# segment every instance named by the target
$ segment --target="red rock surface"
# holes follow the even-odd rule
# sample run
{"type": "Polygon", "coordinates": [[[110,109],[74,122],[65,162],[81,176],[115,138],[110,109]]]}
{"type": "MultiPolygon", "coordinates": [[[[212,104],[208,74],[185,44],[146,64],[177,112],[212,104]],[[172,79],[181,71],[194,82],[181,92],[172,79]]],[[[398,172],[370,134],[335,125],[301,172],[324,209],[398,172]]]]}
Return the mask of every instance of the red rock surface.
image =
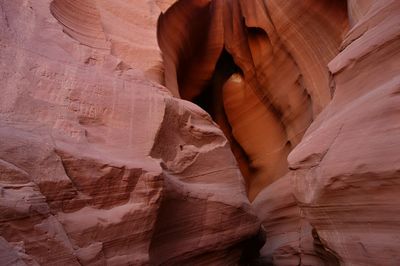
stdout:
{"type": "Polygon", "coordinates": [[[346,5],[345,1],[275,1],[235,1],[179,1],[160,17],[158,39],[164,57],[166,86],[176,95],[199,104],[209,112],[227,135],[247,183],[249,198],[254,199],[261,189],[286,173],[288,168],[287,161],[288,154],[300,141],[305,131],[326,104],[330,101],[329,76],[326,65],[338,52],[342,36],[348,27],[346,5]],[[224,84],[234,72],[243,75],[244,84],[241,89],[230,89],[224,84]],[[190,23],[194,19],[197,23],[190,23]]]}
{"type": "Polygon", "coordinates": [[[248,194],[267,232],[267,242],[261,251],[262,263],[279,265],[399,265],[399,221],[398,180],[400,176],[399,99],[400,53],[400,7],[398,1],[289,1],[285,0],[211,1],[179,1],[160,18],[158,36],[165,63],[166,86],[176,95],[197,103],[208,111],[226,134],[246,179],[248,194]]]}
{"type": "Polygon", "coordinates": [[[399,121],[400,91],[400,6],[398,1],[349,1],[350,19],[352,26],[344,38],[339,53],[328,65],[332,77],[331,86],[333,93],[333,99],[311,125],[301,142],[291,153],[288,158],[290,172],[284,177],[262,191],[253,203],[270,237],[261,252],[264,257],[276,265],[325,265],[329,263],[335,265],[398,265],[400,261],[398,251],[400,247],[399,199],[400,155],[399,121]]]}
{"type": "Polygon", "coordinates": [[[0,0],[0,265],[7,265],[380,265],[398,265],[400,242],[399,193],[400,161],[400,3],[396,0],[369,1],[289,0],[115,0],[0,0]]]}
{"type": "MultiPolygon", "coordinates": [[[[0,111],[0,265],[175,265],[202,260],[215,264],[228,265],[238,261],[242,253],[243,243],[259,231],[259,223],[246,197],[244,183],[225,137],[207,114],[192,103],[175,98],[162,86],[152,81],[162,81],[160,52],[156,44],[156,21],[160,10],[156,2],[148,1],[17,1],[0,1],[0,54],[1,84],[0,111]]],[[[165,8],[167,1],[159,1],[165,8]]]]}

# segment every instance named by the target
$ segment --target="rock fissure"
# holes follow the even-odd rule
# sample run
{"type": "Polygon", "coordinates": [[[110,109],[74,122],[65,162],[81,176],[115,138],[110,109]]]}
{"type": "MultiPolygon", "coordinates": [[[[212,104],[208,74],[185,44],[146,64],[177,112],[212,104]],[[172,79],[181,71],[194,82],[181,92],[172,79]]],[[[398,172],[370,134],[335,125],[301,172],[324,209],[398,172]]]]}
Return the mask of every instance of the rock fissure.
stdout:
{"type": "Polygon", "coordinates": [[[399,247],[400,131],[399,122],[400,2],[391,0],[374,1],[370,0],[137,0],[133,1],[77,0],[0,0],[0,92],[0,265],[363,265],[400,265],[399,247]]]}
{"type": "MultiPolygon", "coordinates": [[[[170,84],[178,84],[177,88],[168,87],[172,90],[178,89],[180,96],[201,106],[209,113],[227,136],[246,181],[249,198],[253,200],[262,189],[286,174],[289,170],[287,163],[287,157],[290,152],[299,142],[316,115],[313,105],[320,100],[314,97],[317,92],[309,81],[315,79],[314,75],[307,70],[308,66],[294,49],[296,44],[281,32],[282,23],[269,13],[278,8],[274,2],[267,3],[256,1],[243,2],[236,0],[225,4],[209,1],[201,6],[178,2],[160,17],[158,25],[158,39],[166,65],[172,68],[165,71],[166,80],[175,81],[170,84]],[[164,37],[170,34],[168,28],[175,24],[173,16],[179,17],[183,9],[212,22],[192,25],[189,20],[186,29],[180,29],[180,39],[168,39],[164,37]],[[213,52],[192,67],[188,58],[185,53],[196,58],[205,54],[209,50],[213,52]],[[208,33],[206,39],[198,35],[196,41],[190,39],[196,29],[208,33]],[[198,73],[204,73],[201,83],[191,70],[194,67],[198,73]],[[188,45],[192,42],[204,45],[195,47],[188,45]],[[180,65],[185,65],[185,72],[180,72],[180,65]]],[[[318,71],[327,73],[318,91],[323,89],[331,95],[328,72],[322,65],[328,63],[338,50],[342,40],[336,36],[343,35],[346,29],[342,21],[336,25],[324,22],[326,26],[325,30],[328,37],[324,42],[330,41],[333,49],[326,47],[324,51],[317,47],[323,53],[327,53],[316,60],[314,54],[310,57],[323,67],[318,71]],[[330,35],[333,30],[336,35],[330,35]]],[[[332,19],[339,14],[346,21],[347,15],[346,5],[341,4],[333,5],[326,2],[317,5],[331,12],[332,19]]],[[[311,19],[318,20],[322,18],[310,11],[311,19]]],[[[309,40],[310,47],[317,45],[309,40]]],[[[298,38],[304,38],[301,31],[298,38]]],[[[303,35],[310,34],[305,29],[303,35]]],[[[303,7],[312,5],[308,3],[303,7]]]]}

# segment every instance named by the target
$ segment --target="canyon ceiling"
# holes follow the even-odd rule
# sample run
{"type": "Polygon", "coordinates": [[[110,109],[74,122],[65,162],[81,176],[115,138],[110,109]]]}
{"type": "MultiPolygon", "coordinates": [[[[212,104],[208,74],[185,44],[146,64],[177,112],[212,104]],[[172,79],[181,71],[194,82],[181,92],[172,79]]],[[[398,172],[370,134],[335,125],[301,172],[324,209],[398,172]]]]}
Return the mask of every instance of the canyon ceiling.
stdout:
{"type": "Polygon", "coordinates": [[[400,265],[400,0],[112,0],[0,0],[0,265],[400,265]]]}

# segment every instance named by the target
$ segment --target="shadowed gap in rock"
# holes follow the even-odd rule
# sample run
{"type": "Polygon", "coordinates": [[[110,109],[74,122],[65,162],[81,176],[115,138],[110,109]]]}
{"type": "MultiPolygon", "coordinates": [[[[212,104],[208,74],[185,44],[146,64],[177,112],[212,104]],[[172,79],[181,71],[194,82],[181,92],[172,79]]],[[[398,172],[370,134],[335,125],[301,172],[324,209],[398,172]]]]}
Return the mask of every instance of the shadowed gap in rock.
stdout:
{"type": "MultiPolygon", "coordinates": [[[[231,148],[239,165],[242,174],[247,181],[249,180],[252,171],[248,157],[243,149],[233,136],[231,126],[228,121],[224,108],[222,92],[223,86],[228,79],[234,74],[239,74],[243,77],[243,72],[235,63],[232,57],[224,48],[215,67],[214,73],[209,83],[203,90],[201,94],[192,100],[193,102],[201,107],[209,113],[213,119],[221,128],[230,143],[231,148]]],[[[246,189],[248,190],[249,182],[246,182],[246,189]]]]}

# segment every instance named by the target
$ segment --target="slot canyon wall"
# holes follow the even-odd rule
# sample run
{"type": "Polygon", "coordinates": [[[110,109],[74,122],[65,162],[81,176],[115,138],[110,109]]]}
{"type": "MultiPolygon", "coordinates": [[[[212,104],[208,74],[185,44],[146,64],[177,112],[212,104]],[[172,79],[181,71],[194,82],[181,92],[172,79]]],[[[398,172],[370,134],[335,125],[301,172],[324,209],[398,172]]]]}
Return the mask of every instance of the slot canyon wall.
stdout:
{"type": "Polygon", "coordinates": [[[399,190],[400,164],[399,111],[400,37],[400,1],[281,1],[277,0],[259,1],[238,1],[180,1],[161,16],[159,26],[159,43],[164,55],[166,83],[173,93],[203,106],[220,126],[228,138],[246,181],[248,195],[266,231],[267,241],[261,251],[261,262],[266,264],[285,265],[397,265],[399,261],[399,201],[396,195],[399,190]]]}
{"type": "Polygon", "coordinates": [[[367,0],[113,0],[0,0],[0,265],[398,265],[400,261],[400,102],[400,2],[396,0],[371,1],[367,0]]]}
{"type": "Polygon", "coordinates": [[[247,199],[243,180],[225,137],[206,112],[189,102],[174,98],[162,84],[163,77],[161,55],[157,45],[156,30],[158,15],[168,3],[152,1],[33,0],[0,0],[0,46],[1,82],[0,115],[0,265],[182,265],[201,263],[228,265],[239,261],[245,244],[258,233],[260,224],[247,199]]]}

